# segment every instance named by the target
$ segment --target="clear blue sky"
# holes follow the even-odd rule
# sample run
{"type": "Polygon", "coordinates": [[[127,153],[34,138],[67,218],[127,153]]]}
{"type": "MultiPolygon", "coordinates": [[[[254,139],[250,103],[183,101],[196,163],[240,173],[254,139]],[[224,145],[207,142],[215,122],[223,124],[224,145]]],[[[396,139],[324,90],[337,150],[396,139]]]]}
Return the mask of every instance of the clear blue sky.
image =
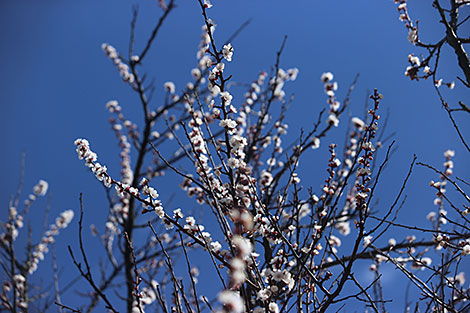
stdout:
{"type": "MultiPolygon", "coordinates": [[[[101,50],[101,43],[108,42],[127,55],[132,4],[140,3],[140,13],[137,26],[137,51],[141,50],[148,35],[161,11],[153,1],[101,0],[67,1],[6,1],[0,3],[0,60],[1,76],[0,93],[1,139],[4,143],[0,159],[1,182],[0,195],[4,208],[0,215],[4,220],[9,197],[15,192],[20,170],[21,153],[26,152],[24,194],[28,193],[40,178],[50,183],[51,205],[50,221],[64,209],[74,209],[78,214],[78,194],[83,191],[86,204],[86,220],[101,229],[106,215],[106,201],[102,187],[77,158],[73,142],[77,137],[87,138],[103,163],[107,164],[110,172],[118,174],[118,147],[109,125],[105,102],[115,99],[119,101],[130,119],[141,124],[142,118],[138,98],[121,80],[117,71],[101,50]]],[[[441,167],[445,149],[455,149],[455,173],[468,179],[470,172],[468,160],[430,82],[412,82],[404,75],[408,54],[421,52],[408,42],[406,29],[400,21],[393,1],[306,1],[254,0],[214,1],[214,7],[208,12],[217,24],[216,38],[220,44],[246,20],[251,18],[252,22],[232,43],[234,50],[233,62],[226,66],[227,73],[233,74],[233,82],[252,82],[260,70],[270,70],[284,35],[289,37],[280,63],[283,68],[297,67],[300,71],[297,80],[286,87],[286,94],[295,93],[295,99],[288,118],[291,139],[299,134],[300,127],[309,128],[327,102],[319,76],[326,71],[332,71],[339,84],[338,98],[343,100],[349,84],[358,72],[360,78],[353,95],[351,116],[362,116],[364,100],[368,90],[378,89],[385,97],[382,107],[382,116],[390,109],[389,133],[393,133],[399,148],[386,171],[379,189],[380,202],[386,209],[396,194],[414,153],[422,161],[441,167]]],[[[196,0],[179,0],[177,8],[164,26],[144,65],[150,76],[155,78],[157,90],[154,100],[155,107],[164,100],[162,84],[171,79],[180,89],[191,79],[190,71],[196,64],[196,52],[203,22],[196,0]]],[[[422,168],[416,168],[407,191],[408,199],[401,216],[402,221],[417,221],[424,224],[424,217],[433,208],[433,193],[427,183],[436,176],[422,168]]],[[[429,1],[414,1],[408,5],[413,19],[419,18],[423,37],[427,41],[439,38],[444,31],[429,1]]],[[[468,104],[469,90],[458,83],[455,76],[460,74],[455,57],[448,48],[441,58],[440,77],[447,81],[456,80],[456,87],[452,92],[443,86],[444,97],[452,104],[461,99],[468,104]]],[[[316,155],[311,154],[302,161],[302,169],[312,176],[312,187],[319,191],[327,156],[325,148],[316,155]]],[[[64,247],[68,241],[75,245],[77,227],[74,222],[60,237],[58,244],[59,263],[71,265],[64,247]]],[[[35,228],[41,229],[46,200],[41,198],[27,219],[35,228]]],[[[165,204],[177,186],[157,181],[156,185],[165,204]]],[[[345,128],[337,128],[329,140],[342,144],[345,128]]],[[[234,88],[234,104],[240,103],[243,90],[234,88]]],[[[470,124],[461,122],[463,134],[470,134],[470,124]]],[[[195,205],[184,201],[171,203],[174,207],[195,205]]],[[[71,305],[79,304],[72,294],[65,302],[71,305]]],[[[39,266],[50,267],[50,257],[39,266]]],[[[74,275],[63,273],[65,281],[74,275]]]]}

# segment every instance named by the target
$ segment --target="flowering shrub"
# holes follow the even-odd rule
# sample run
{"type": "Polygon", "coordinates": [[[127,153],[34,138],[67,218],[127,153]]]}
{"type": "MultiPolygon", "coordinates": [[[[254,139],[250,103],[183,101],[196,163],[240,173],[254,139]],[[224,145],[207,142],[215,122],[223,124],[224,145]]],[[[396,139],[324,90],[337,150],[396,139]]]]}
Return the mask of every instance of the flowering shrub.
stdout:
{"type": "MultiPolygon", "coordinates": [[[[376,192],[393,152],[394,143],[388,143],[383,131],[382,104],[387,99],[376,89],[369,95],[367,113],[361,117],[345,116],[356,79],[351,85],[345,100],[338,100],[338,85],[331,72],[322,73],[317,82],[324,85],[327,105],[319,112],[317,121],[293,142],[286,137],[288,126],[285,121],[290,101],[285,88],[300,74],[298,68],[282,69],[280,59],[286,40],[281,44],[272,71],[261,71],[247,87],[243,100],[231,93],[230,62],[237,57],[237,47],[229,42],[221,44],[215,34],[216,24],[210,17],[213,4],[207,0],[198,0],[203,24],[196,65],[191,71],[192,79],[180,92],[172,81],[165,82],[160,91],[165,95],[165,104],[154,111],[149,104],[150,95],[141,68],[161,26],[176,6],[174,1],[158,1],[162,14],[141,52],[135,54],[133,36],[127,59],[110,44],[104,43],[101,48],[117,68],[122,79],[138,96],[141,103],[144,123],[140,126],[126,117],[125,110],[115,99],[104,104],[111,115],[110,122],[120,150],[120,175],[111,175],[107,166],[100,164],[87,139],[78,138],[74,142],[78,156],[105,187],[109,203],[109,211],[103,235],[94,226],[91,231],[101,239],[108,264],[97,273],[89,259],[91,255],[83,238],[83,202],[80,197],[79,242],[69,246],[70,258],[77,272],[89,287],[86,304],[68,303],[56,297],[55,304],[62,311],[87,312],[104,307],[110,312],[290,312],[335,312],[347,305],[370,312],[386,312],[389,299],[382,290],[381,269],[390,263],[421,293],[415,311],[432,312],[464,312],[470,310],[469,291],[465,286],[464,266],[468,266],[470,250],[470,197],[465,190],[469,184],[465,179],[454,177],[453,150],[444,151],[443,170],[413,159],[393,202],[388,205],[376,204],[376,192]],[[436,196],[434,200],[435,209],[426,216],[430,226],[426,228],[397,222],[397,216],[404,203],[404,194],[414,169],[419,165],[434,173],[438,179],[429,183],[436,196]],[[193,217],[181,200],[174,206],[167,195],[160,195],[154,184],[156,176],[164,180],[166,172],[176,174],[181,182],[179,188],[199,205],[204,217],[193,217]],[[322,146],[327,147],[329,155],[321,165],[322,185],[308,188],[302,182],[310,174],[300,171],[300,163],[322,146]],[[220,286],[217,291],[200,289],[197,253],[204,254],[213,270],[209,279],[220,286]],[[341,122],[349,125],[345,143],[331,143],[328,136],[341,122]],[[354,271],[367,266],[375,278],[366,286],[354,271]],[[143,227],[150,236],[144,239],[135,232],[143,227]],[[447,193],[450,185],[460,199],[456,200],[447,193]],[[396,229],[401,236],[390,239],[390,233],[396,229]]],[[[47,193],[48,184],[41,180],[18,214],[18,196],[11,204],[1,237],[2,259],[6,274],[1,296],[3,308],[12,312],[27,311],[29,303],[34,302],[27,278],[34,273],[57,234],[71,222],[75,211],[68,210],[62,213],[32,248],[24,263],[17,260],[14,247],[24,216],[36,198],[47,193]]],[[[406,1],[395,1],[407,30],[410,43],[428,50],[430,54],[425,60],[410,53],[406,75],[413,80],[433,77],[437,91],[464,146],[469,150],[449,107],[438,89],[444,82],[436,79],[437,63],[432,68],[430,62],[445,41],[435,46],[421,43],[417,27],[409,17],[406,1]]],[[[450,32],[461,24],[452,22],[446,29],[446,40],[455,50],[450,32]]],[[[455,19],[456,10],[468,1],[452,1],[451,18],[455,19]]],[[[436,0],[435,6],[444,18],[446,12],[436,0]]],[[[134,35],[137,16],[135,12],[131,30],[134,35]]],[[[456,50],[462,71],[468,71],[460,62],[461,54],[456,50]]],[[[452,90],[455,83],[444,83],[452,90]]]]}

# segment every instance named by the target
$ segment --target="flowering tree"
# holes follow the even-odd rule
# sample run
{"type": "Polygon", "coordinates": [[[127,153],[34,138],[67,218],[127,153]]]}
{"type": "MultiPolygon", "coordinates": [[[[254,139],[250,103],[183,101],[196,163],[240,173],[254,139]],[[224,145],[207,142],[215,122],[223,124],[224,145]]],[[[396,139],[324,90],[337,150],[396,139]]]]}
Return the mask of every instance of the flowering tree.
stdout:
{"type": "MultiPolygon", "coordinates": [[[[444,151],[443,168],[412,160],[392,204],[377,203],[377,186],[388,177],[383,175],[394,151],[394,143],[387,138],[381,113],[384,97],[376,88],[368,97],[366,115],[359,117],[346,117],[357,76],[343,101],[337,95],[338,85],[330,71],[321,75],[327,105],[319,111],[313,126],[291,141],[287,136],[286,114],[293,99],[287,95],[285,87],[297,78],[298,68],[283,69],[281,60],[286,38],[277,52],[272,69],[260,72],[246,88],[243,101],[234,97],[231,91],[230,63],[237,53],[231,43],[245,25],[224,43],[215,34],[216,24],[211,18],[211,1],[198,0],[203,24],[196,65],[191,71],[193,79],[179,92],[173,82],[166,82],[160,108],[153,109],[154,85],[146,79],[143,68],[161,27],[176,7],[175,0],[158,1],[162,13],[140,51],[135,38],[138,10],[133,12],[129,50],[126,57],[108,42],[102,45],[103,51],[117,69],[124,82],[139,98],[143,119],[142,125],[126,118],[126,109],[115,100],[105,103],[119,147],[120,175],[110,174],[88,140],[79,137],[74,142],[78,156],[105,187],[110,211],[102,234],[96,226],[91,231],[101,239],[106,264],[98,269],[83,234],[87,204],[80,195],[78,242],[68,245],[69,259],[87,288],[84,304],[61,300],[57,274],[52,279],[56,287],[54,298],[43,310],[53,304],[59,311],[84,312],[106,310],[113,312],[290,312],[335,312],[350,307],[371,312],[386,312],[390,297],[383,292],[381,270],[387,264],[392,264],[417,291],[417,300],[405,302],[406,310],[418,312],[465,312],[470,310],[469,291],[464,286],[470,244],[468,179],[453,176],[453,150],[444,151]],[[429,226],[425,228],[397,222],[398,212],[406,207],[404,194],[416,166],[425,167],[437,176],[429,185],[436,193],[434,210],[428,214],[429,226]],[[199,205],[204,218],[196,217],[183,207],[189,203],[178,198],[176,206],[166,205],[167,195],[160,195],[153,185],[156,179],[164,179],[167,172],[179,177],[181,190],[199,205]],[[329,155],[317,172],[324,177],[322,186],[306,186],[301,181],[310,174],[300,171],[300,162],[326,145],[329,155]],[[349,124],[344,143],[330,143],[327,139],[340,122],[349,124]],[[211,288],[201,288],[198,266],[203,262],[212,267],[211,288]],[[367,284],[354,272],[361,267],[368,267],[375,278],[367,284]],[[451,197],[446,190],[449,186],[456,192],[451,197]]],[[[38,241],[30,240],[25,261],[17,258],[15,241],[24,217],[35,198],[46,194],[49,185],[41,179],[21,211],[19,203],[21,185],[9,205],[9,213],[1,239],[3,269],[5,273],[2,297],[3,310],[14,312],[27,311],[34,302],[44,297],[28,280],[61,229],[67,227],[74,215],[73,211],[64,211],[38,241]]],[[[469,2],[452,0],[450,10],[433,1],[445,27],[445,37],[436,44],[423,44],[407,9],[406,1],[397,1],[400,18],[406,25],[410,42],[429,52],[427,57],[409,56],[410,65],[405,74],[413,80],[433,78],[437,93],[464,147],[470,152],[465,138],[453,117],[454,112],[470,113],[463,101],[453,110],[438,90],[443,84],[452,89],[455,83],[446,83],[437,76],[439,53],[446,42],[452,47],[465,77],[459,81],[469,88],[469,62],[463,46],[469,41],[456,34],[467,18],[459,20],[458,9],[469,2]]]]}

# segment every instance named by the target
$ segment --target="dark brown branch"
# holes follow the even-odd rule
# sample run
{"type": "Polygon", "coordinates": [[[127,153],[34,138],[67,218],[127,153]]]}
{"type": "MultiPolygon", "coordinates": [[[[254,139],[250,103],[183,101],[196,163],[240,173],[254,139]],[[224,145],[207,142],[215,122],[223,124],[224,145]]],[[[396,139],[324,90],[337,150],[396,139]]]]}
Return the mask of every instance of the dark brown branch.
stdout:
{"type": "Polygon", "coordinates": [[[74,256],[73,251],[70,245],[68,247],[69,252],[72,258],[74,264],[79,271],[81,276],[85,278],[96,293],[100,295],[100,296],[106,304],[106,308],[110,310],[115,313],[119,313],[113,306],[106,296],[95,283],[92,276],[90,267],[85,251],[83,243],[82,235],[83,209],[83,202],[82,195],[80,192],[80,208],[79,231],[79,244],[82,257],[85,264],[85,271],[82,267],[82,264],[77,261],[74,256]]]}

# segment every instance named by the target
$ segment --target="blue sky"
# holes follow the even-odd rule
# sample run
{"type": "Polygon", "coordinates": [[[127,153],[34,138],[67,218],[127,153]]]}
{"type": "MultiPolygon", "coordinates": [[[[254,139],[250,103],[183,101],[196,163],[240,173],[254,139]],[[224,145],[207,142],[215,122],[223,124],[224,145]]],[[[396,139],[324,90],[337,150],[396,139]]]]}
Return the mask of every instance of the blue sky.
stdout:
{"type": "MultiPolygon", "coordinates": [[[[50,221],[64,209],[74,209],[78,214],[78,194],[84,192],[87,222],[102,227],[106,212],[106,201],[102,187],[76,157],[73,141],[79,137],[87,138],[103,163],[113,172],[118,173],[118,150],[114,135],[110,129],[105,103],[113,98],[120,102],[129,118],[139,124],[142,117],[137,97],[121,80],[117,71],[101,50],[101,44],[106,41],[122,52],[127,52],[132,5],[139,3],[140,11],[137,25],[136,50],[140,51],[160,11],[153,1],[80,1],[3,1],[0,5],[0,66],[2,70],[0,89],[0,135],[4,147],[0,156],[1,185],[0,197],[6,209],[10,195],[15,192],[20,170],[21,153],[26,153],[24,193],[28,193],[40,178],[50,183],[51,204],[50,221]]],[[[320,76],[325,71],[332,71],[339,85],[338,98],[343,99],[354,76],[360,72],[360,78],[353,94],[351,116],[362,116],[364,102],[367,92],[376,88],[385,96],[382,106],[382,116],[390,109],[389,133],[393,133],[398,146],[379,188],[380,203],[386,206],[392,202],[406,173],[414,153],[420,160],[440,167],[444,161],[443,152],[447,149],[455,149],[455,172],[462,177],[469,177],[468,160],[430,81],[412,82],[404,75],[408,54],[421,52],[408,42],[406,29],[400,21],[393,1],[306,1],[254,0],[213,1],[214,7],[208,12],[217,24],[216,39],[220,44],[247,19],[252,19],[250,24],[232,43],[234,50],[233,62],[226,65],[226,72],[232,74],[234,82],[252,82],[260,70],[269,70],[275,61],[275,55],[284,35],[288,36],[286,48],[281,58],[281,68],[297,67],[300,71],[297,80],[285,88],[287,94],[296,94],[288,118],[290,138],[295,138],[302,127],[306,129],[311,127],[321,109],[327,107],[320,76]]],[[[181,0],[163,28],[144,65],[150,76],[155,78],[157,89],[153,106],[158,106],[164,99],[163,82],[171,80],[181,89],[191,78],[190,71],[196,64],[196,53],[203,22],[196,0],[181,0]]],[[[413,220],[425,224],[424,217],[433,207],[433,193],[427,183],[436,176],[422,168],[416,168],[407,191],[408,198],[401,217],[403,222],[413,220]]],[[[423,37],[427,41],[439,38],[443,32],[436,13],[426,1],[413,1],[408,5],[413,19],[419,18],[423,37]]],[[[302,170],[311,175],[311,185],[318,190],[324,176],[328,141],[317,154],[310,154],[301,164],[302,170]]],[[[439,75],[447,81],[456,81],[456,75],[461,75],[451,50],[446,48],[441,60],[439,75]]],[[[63,245],[76,241],[76,224],[63,232],[58,241],[59,261],[71,265],[63,245]]],[[[454,104],[459,100],[468,101],[469,90],[457,82],[454,90],[442,89],[446,99],[454,104]]],[[[46,199],[41,199],[28,217],[34,228],[41,228],[46,199]]],[[[176,185],[155,181],[160,194],[172,194],[176,185]]],[[[329,140],[342,144],[345,128],[336,128],[329,140]]],[[[243,96],[243,89],[234,87],[234,103],[243,96]]],[[[459,119],[464,134],[470,134],[470,124],[459,119]]],[[[42,265],[48,268],[50,260],[46,259],[42,265]]],[[[7,213],[2,209],[0,216],[3,220],[7,213]]],[[[192,203],[173,204],[195,207],[192,203]]],[[[71,295],[70,304],[77,300],[71,295]]]]}

